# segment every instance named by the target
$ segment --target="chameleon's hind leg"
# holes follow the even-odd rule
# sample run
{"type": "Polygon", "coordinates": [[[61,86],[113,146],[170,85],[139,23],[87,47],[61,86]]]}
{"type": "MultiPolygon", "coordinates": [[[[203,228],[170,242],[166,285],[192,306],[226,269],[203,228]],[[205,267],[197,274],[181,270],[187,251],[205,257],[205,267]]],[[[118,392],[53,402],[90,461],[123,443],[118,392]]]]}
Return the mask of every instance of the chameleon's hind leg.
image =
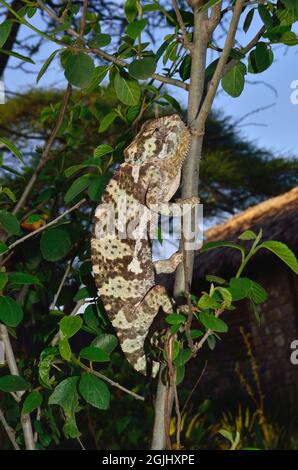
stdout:
{"type": "MultiPolygon", "coordinates": [[[[165,313],[171,313],[173,310],[172,302],[168,296],[164,287],[158,285],[150,289],[146,295],[135,309],[133,317],[136,318],[130,329],[126,329],[118,330],[118,334],[121,347],[128,361],[136,370],[145,375],[147,371],[147,363],[144,348],[144,343],[151,325],[160,308],[162,308],[165,313]]],[[[153,361],[152,368],[152,375],[154,376],[158,373],[159,363],[153,361]]]]}

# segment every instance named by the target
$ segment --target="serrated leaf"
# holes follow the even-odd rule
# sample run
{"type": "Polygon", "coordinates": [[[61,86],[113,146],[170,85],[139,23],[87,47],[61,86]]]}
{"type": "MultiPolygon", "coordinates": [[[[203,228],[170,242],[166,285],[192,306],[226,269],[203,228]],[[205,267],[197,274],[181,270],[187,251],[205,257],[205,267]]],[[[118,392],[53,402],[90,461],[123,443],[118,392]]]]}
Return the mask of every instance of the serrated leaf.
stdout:
{"type": "Polygon", "coordinates": [[[251,287],[251,280],[247,278],[232,278],[230,279],[229,288],[234,302],[235,301],[241,300],[248,297],[248,294],[251,287]]]}
{"type": "Polygon", "coordinates": [[[48,403],[51,405],[56,404],[61,406],[67,416],[72,416],[78,407],[78,399],[79,397],[77,391],[77,384],[79,377],[77,376],[73,376],[68,378],[67,378],[60,382],[55,388],[52,394],[50,395],[48,403]]]}
{"type": "Polygon", "coordinates": [[[295,255],[292,250],[289,249],[287,245],[281,242],[272,240],[270,241],[266,241],[259,245],[258,249],[262,248],[266,248],[277,256],[297,274],[298,272],[298,264],[297,259],[295,255]]]}
{"type": "Polygon", "coordinates": [[[96,408],[101,410],[105,410],[109,408],[110,400],[110,393],[108,388],[106,384],[101,380],[90,373],[82,374],[79,384],[79,389],[80,393],[86,402],[90,404],[96,408]]]}
{"type": "Polygon", "coordinates": [[[13,299],[9,297],[5,296],[0,296],[0,321],[4,323],[4,324],[8,326],[15,327],[19,325],[23,318],[23,311],[21,306],[13,299]]]}
{"type": "Polygon", "coordinates": [[[201,309],[207,309],[211,308],[212,309],[216,309],[219,307],[219,303],[218,302],[215,298],[211,297],[207,294],[203,294],[199,300],[197,304],[198,308],[201,309]]]}
{"type": "Polygon", "coordinates": [[[95,158],[98,158],[103,156],[114,151],[113,147],[107,144],[102,144],[95,148],[95,149],[93,153],[95,158]]]}
{"type": "Polygon", "coordinates": [[[245,240],[255,240],[257,236],[252,230],[246,230],[238,236],[238,239],[245,240]]]}
{"type": "Polygon", "coordinates": [[[200,312],[199,317],[200,320],[207,330],[209,329],[213,331],[218,332],[224,333],[228,331],[228,326],[224,321],[220,319],[215,317],[213,314],[205,312],[200,312]]]}

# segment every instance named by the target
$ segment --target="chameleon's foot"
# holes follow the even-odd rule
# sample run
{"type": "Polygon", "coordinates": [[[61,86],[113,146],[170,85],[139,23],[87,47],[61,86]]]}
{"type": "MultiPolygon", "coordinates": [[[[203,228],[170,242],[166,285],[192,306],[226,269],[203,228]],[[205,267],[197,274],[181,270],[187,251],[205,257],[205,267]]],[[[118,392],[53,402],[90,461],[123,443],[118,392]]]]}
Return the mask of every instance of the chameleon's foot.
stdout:
{"type": "Polygon", "coordinates": [[[195,207],[196,206],[200,204],[200,199],[198,197],[194,196],[188,198],[182,199],[181,198],[176,200],[176,203],[183,206],[184,205],[190,205],[195,207]]]}
{"type": "Polygon", "coordinates": [[[164,273],[171,273],[175,271],[177,267],[183,260],[183,253],[181,252],[175,252],[169,259],[161,260],[156,261],[154,264],[155,269],[157,274],[164,273]]]}

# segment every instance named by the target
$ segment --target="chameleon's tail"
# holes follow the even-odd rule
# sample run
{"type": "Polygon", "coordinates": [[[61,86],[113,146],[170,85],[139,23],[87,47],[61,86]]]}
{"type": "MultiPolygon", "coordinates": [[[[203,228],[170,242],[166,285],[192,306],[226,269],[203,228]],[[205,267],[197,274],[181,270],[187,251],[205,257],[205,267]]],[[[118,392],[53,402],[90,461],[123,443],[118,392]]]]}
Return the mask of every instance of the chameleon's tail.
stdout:
{"type": "MultiPolygon", "coordinates": [[[[144,347],[144,343],[151,325],[160,308],[166,313],[171,313],[173,310],[172,302],[168,296],[164,287],[158,285],[151,288],[141,302],[137,305],[133,311],[127,312],[123,310],[116,315],[112,322],[116,330],[119,339],[120,345],[128,361],[134,369],[146,376],[147,370],[147,362],[144,347]]],[[[158,362],[153,362],[152,367],[152,377],[157,374],[159,366],[158,362]]]]}

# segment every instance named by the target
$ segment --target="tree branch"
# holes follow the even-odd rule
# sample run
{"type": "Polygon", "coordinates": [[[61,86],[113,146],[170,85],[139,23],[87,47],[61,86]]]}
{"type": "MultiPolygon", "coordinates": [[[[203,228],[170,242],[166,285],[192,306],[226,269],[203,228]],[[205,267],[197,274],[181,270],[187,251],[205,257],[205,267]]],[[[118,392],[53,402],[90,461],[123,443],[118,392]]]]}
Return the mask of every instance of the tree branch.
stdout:
{"type": "MultiPolygon", "coordinates": [[[[10,371],[11,375],[18,375],[19,377],[19,372],[14,354],[6,326],[0,323],[0,333],[4,346],[6,360],[10,371]]],[[[27,450],[35,450],[35,446],[32,428],[30,416],[29,414],[25,414],[21,416],[21,423],[23,431],[26,449],[27,450]]],[[[20,399],[24,392],[20,391],[15,393],[19,399],[20,399]]]]}
{"type": "Polygon", "coordinates": [[[1,409],[0,410],[0,420],[7,434],[9,439],[15,450],[20,450],[20,448],[16,441],[15,437],[15,433],[6,420],[4,415],[1,409]]]}
{"type": "Polygon", "coordinates": [[[181,30],[182,32],[183,40],[183,44],[185,48],[192,52],[193,48],[192,49],[192,45],[189,40],[187,31],[179,8],[176,0],[172,0],[172,4],[177,17],[178,22],[181,30]]]}

